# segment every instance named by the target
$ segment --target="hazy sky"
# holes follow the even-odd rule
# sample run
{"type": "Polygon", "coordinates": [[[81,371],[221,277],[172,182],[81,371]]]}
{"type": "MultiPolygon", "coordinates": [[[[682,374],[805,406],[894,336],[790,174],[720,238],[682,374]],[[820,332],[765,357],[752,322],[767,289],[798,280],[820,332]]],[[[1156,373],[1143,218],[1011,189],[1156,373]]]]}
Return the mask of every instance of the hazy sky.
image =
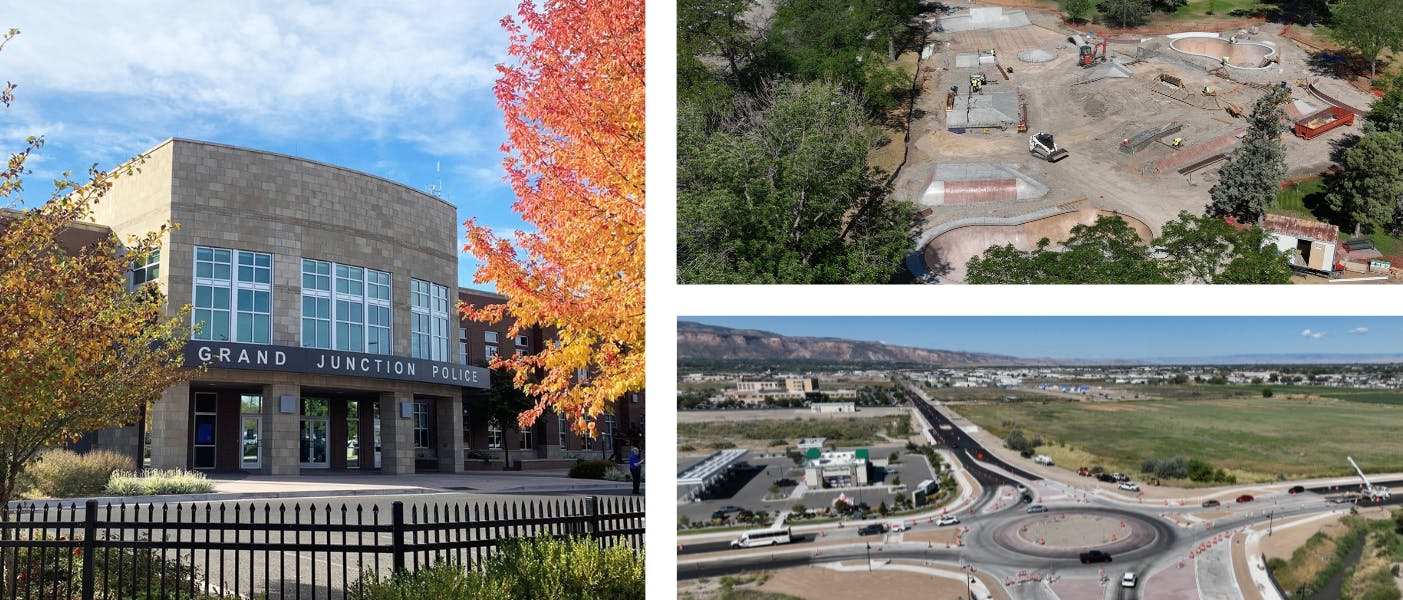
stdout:
{"type": "MultiPolygon", "coordinates": [[[[44,135],[48,145],[30,158],[24,205],[37,206],[53,188],[47,183],[66,170],[81,176],[93,164],[107,170],[173,136],[273,151],[364,171],[423,191],[442,180],[442,197],[458,207],[457,223],[476,215],[479,223],[506,234],[524,225],[510,209],[514,197],[502,179],[503,116],[492,92],[496,64],[506,61],[507,36],[498,21],[516,10],[517,0],[476,0],[466,3],[354,0],[191,2],[172,0],[119,0],[55,3],[0,0],[0,31],[16,27],[23,32],[0,51],[0,80],[17,83],[15,103],[0,112],[0,156],[20,150],[26,135],[44,135]]],[[[476,261],[461,255],[459,281],[469,285],[476,261]]]]}
{"type": "Polygon", "coordinates": [[[1023,357],[1134,359],[1158,357],[1190,357],[1272,353],[1403,353],[1403,317],[680,317],[685,320],[737,328],[759,329],[792,336],[822,336],[885,342],[894,345],[995,353],[1023,357]]]}

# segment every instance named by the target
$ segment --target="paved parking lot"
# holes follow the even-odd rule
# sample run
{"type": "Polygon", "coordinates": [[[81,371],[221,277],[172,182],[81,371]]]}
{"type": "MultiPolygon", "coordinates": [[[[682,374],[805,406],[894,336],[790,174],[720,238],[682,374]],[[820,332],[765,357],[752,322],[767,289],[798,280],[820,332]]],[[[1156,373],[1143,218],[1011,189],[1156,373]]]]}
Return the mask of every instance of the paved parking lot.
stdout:
{"type": "MultiPolygon", "coordinates": [[[[891,507],[896,497],[885,487],[898,479],[910,489],[925,479],[933,478],[930,468],[922,456],[907,454],[902,446],[871,447],[871,457],[884,460],[894,451],[899,452],[901,461],[886,471],[880,468],[874,468],[872,485],[863,488],[816,490],[809,491],[800,499],[765,500],[769,487],[783,477],[803,482],[803,469],[786,456],[763,458],[752,456],[747,462],[753,469],[741,471],[712,498],[679,505],[678,514],[693,522],[709,520],[713,512],[725,505],[733,505],[755,512],[766,511],[773,515],[800,503],[808,507],[828,506],[841,493],[858,502],[865,502],[875,508],[885,501],[891,507]]],[[[679,462],[679,466],[684,466],[693,460],[679,462]]]]}

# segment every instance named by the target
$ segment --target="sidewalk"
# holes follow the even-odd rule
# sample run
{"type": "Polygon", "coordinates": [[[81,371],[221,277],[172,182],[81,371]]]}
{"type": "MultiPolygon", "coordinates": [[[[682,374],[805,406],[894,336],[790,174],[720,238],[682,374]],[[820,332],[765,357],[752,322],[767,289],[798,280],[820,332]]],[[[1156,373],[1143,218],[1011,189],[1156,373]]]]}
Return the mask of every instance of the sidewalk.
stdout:
{"type": "MultiPolygon", "coordinates": [[[[131,503],[176,502],[359,496],[448,493],[503,494],[542,493],[626,493],[631,491],[631,483],[569,478],[566,470],[542,470],[530,472],[487,472],[398,474],[329,472],[313,473],[304,472],[295,476],[271,476],[235,473],[214,473],[209,478],[215,488],[212,493],[155,496],[119,497],[95,497],[100,502],[123,501],[131,503]]],[[[89,498],[66,498],[50,500],[37,499],[23,502],[39,505],[81,503],[89,498]]]]}

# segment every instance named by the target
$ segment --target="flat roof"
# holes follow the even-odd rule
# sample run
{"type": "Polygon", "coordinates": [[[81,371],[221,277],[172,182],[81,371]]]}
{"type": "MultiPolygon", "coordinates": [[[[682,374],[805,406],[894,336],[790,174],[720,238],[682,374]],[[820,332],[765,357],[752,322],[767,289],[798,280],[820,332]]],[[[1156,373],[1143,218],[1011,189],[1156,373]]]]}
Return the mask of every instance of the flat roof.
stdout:
{"type": "Polygon", "coordinates": [[[744,449],[727,449],[715,452],[699,462],[679,473],[677,480],[678,486],[693,485],[708,486],[749,452],[744,449]]]}

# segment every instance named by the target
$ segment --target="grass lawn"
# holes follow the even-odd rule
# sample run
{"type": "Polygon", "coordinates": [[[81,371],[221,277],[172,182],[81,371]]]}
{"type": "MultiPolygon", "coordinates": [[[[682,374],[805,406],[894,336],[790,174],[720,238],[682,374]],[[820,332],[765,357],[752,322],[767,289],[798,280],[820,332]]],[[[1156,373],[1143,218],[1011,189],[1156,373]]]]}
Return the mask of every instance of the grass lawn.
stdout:
{"type": "MultiPolygon", "coordinates": [[[[1179,8],[1167,18],[1174,20],[1199,19],[1212,16],[1223,17],[1232,17],[1234,11],[1242,11],[1253,14],[1259,11],[1271,9],[1258,0],[1189,0],[1188,4],[1179,8]]],[[[1245,16],[1250,15],[1242,13],[1236,13],[1245,16]]]]}
{"type": "MultiPolygon", "coordinates": [[[[1403,471],[1403,436],[1398,435],[1399,423],[1403,421],[1403,394],[1364,390],[1344,394],[1312,388],[1274,388],[1276,397],[1215,395],[1194,399],[1091,403],[1067,402],[1031,402],[958,406],[956,411],[1001,437],[1015,424],[1064,447],[1090,464],[1100,464],[1108,469],[1137,474],[1143,459],[1179,456],[1203,459],[1238,476],[1239,481],[1274,481],[1278,472],[1293,478],[1349,475],[1354,473],[1344,458],[1351,454],[1366,471],[1403,471]]],[[[1058,462],[1063,468],[1074,469],[1084,465],[1058,462]]]]}
{"type": "MultiPolygon", "coordinates": [[[[1275,201],[1268,209],[1268,213],[1327,222],[1335,222],[1340,220],[1326,204],[1325,193],[1325,178],[1321,177],[1289,186],[1279,192],[1275,201]]],[[[1368,235],[1380,252],[1387,256],[1403,255],[1403,240],[1381,231],[1376,231],[1368,235]]],[[[1352,237],[1352,230],[1341,230],[1341,241],[1352,237]]]]}

